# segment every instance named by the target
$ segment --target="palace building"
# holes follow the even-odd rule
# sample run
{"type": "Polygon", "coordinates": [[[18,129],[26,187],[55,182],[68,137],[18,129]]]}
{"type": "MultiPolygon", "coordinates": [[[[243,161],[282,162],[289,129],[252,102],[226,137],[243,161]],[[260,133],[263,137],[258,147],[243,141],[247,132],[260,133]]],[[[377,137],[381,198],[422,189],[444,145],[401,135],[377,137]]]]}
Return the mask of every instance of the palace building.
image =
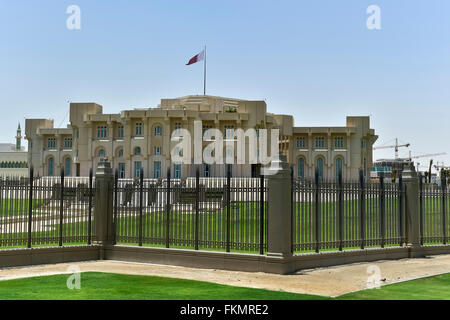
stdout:
{"type": "Polygon", "coordinates": [[[16,143],[0,143],[0,178],[19,178],[28,176],[28,154],[25,150],[25,148],[21,145],[22,139],[20,124],[20,122],[17,129],[16,139],[16,143]]]}
{"type": "MultiPolygon", "coordinates": [[[[293,116],[268,113],[265,101],[255,101],[209,96],[194,95],[173,99],[162,99],[161,104],[154,108],[124,110],[117,114],[104,114],[102,106],[96,103],[70,103],[70,121],[66,128],[54,128],[53,121],[48,119],[26,119],[26,138],[28,142],[28,163],[33,165],[36,176],[57,176],[63,169],[66,176],[87,176],[91,167],[95,170],[100,158],[106,157],[122,179],[138,177],[142,167],[145,178],[158,178],[166,176],[166,172],[170,168],[172,178],[182,178],[195,175],[196,164],[174,163],[171,159],[171,149],[175,145],[171,139],[172,133],[179,129],[187,129],[190,133],[194,133],[194,121],[200,121],[205,140],[208,129],[215,128],[223,132],[225,141],[235,139],[234,132],[238,129],[246,130],[252,128],[258,133],[258,129],[279,129],[279,152],[285,154],[294,170],[294,175],[300,177],[313,177],[317,168],[320,178],[331,179],[336,178],[336,173],[342,170],[344,178],[357,178],[361,169],[368,177],[372,163],[372,147],[378,136],[370,126],[369,116],[347,117],[345,127],[295,127],[293,116]]],[[[260,165],[247,163],[242,164],[231,164],[232,176],[259,176],[260,165]]],[[[225,164],[200,164],[201,176],[225,176],[225,164]]],[[[223,150],[226,156],[235,157],[234,151],[223,150]]],[[[203,141],[204,148],[209,142],[203,141]]],[[[244,145],[248,147],[248,138],[244,145]]]]}

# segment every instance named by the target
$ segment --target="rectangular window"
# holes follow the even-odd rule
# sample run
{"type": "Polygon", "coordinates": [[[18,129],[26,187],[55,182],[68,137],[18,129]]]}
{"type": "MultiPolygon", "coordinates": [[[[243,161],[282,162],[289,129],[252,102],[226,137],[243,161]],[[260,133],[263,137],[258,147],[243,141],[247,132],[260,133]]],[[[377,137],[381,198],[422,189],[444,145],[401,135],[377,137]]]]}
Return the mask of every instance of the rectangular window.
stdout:
{"type": "Polygon", "coordinates": [[[136,123],[136,125],[135,132],[136,136],[142,136],[142,124],[143,123],[140,122],[136,123]]]}
{"type": "Polygon", "coordinates": [[[203,135],[204,139],[211,139],[212,137],[212,136],[211,132],[208,132],[208,130],[214,128],[210,125],[204,125],[203,128],[203,135]]]}
{"type": "Polygon", "coordinates": [[[230,125],[231,126],[224,126],[225,130],[225,139],[232,139],[234,136],[234,126],[230,125]]]}
{"type": "Polygon", "coordinates": [[[323,137],[316,137],[315,140],[315,148],[324,148],[325,146],[325,142],[324,144],[325,138],[323,137]]]}
{"type": "Polygon", "coordinates": [[[72,149],[72,138],[64,138],[64,149],[72,149]]]}
{"type": "Polygon", "coordinates": [[[206,177],[210,177],[211,173],[210,166],[209,164],[204,164],[203,169],[203,176],[206,177]]]}
{"type": "Polygon", "coordinates": [[[344,138],[342,137],[335,137],[334,142],[334,146],[337,150],[338,149],[344,148],[344,138]]]}
{"type": "Polygon", "coordinates": [[[118,126],[117,137],[121,139],[122,138],[124,137],[124,127],[125,126],[122,125],[118,126]]]}
{"type": "Polygon", "coordinates": [[[154,147],[154,155],[161,155],[161,147],[154,147]]]}
{"type": "Polygon", "coordinates": [[[181,179],[181,164],[177,163],[175,163],[174,166],[174,178],[179,179],[181,179]]]}
{"type": "Polygon", "coordinates": [[[175,134],[178,135],[181,133],[180,130],[182,127],[181,123],[175,123],[174,130],[175,128],[175,134]]]}
{"type": "Polygon", "coordinates": [[[365,140],[361,140],[361,148],[364,149],[366,148],[366,141],[365,140]]]}
{"type": "Polygon", "coordinates": [[[120,163],[118,164],[119,178],[123,179],[124,177],[125,179],[125,163],[120,163]]]}
{"type": "Polygon", "coordinates": [[[97,129],[97,138],[107,138],[107,127],[105,126],[98,126],[97,129]]]}
{"type": "Polygon", "coordinates": [[[162,134],[162,130],[161,126],[156,126],[154,129],[155,133],[154,131],[155,136],[161,136],[162,134]]]}
{"type": "Polygon", "coordinates": [[[161,177],[161,162],[159,161],[155,161],[154,164],[154,178],[157,179],[161,177]]]}
{"type": "Polygon", "coordinates": [[[296,147],[300,149],[301,148],[306,148],[306,144],[305,137],[297,137],[296,142],[296,147]]]}
{"type": "Polygon", "coordinates": [[[56,139],[54,138],[48,138],[48,149],[56,149],[56,139]]]}
{"type": "Polygon", "coordinates": [[[142,167],[142,163],[139,161],[135,161],[135,165],[134,176],[135,178],[139,178],[140,176],[140,172],[142,167]]]}

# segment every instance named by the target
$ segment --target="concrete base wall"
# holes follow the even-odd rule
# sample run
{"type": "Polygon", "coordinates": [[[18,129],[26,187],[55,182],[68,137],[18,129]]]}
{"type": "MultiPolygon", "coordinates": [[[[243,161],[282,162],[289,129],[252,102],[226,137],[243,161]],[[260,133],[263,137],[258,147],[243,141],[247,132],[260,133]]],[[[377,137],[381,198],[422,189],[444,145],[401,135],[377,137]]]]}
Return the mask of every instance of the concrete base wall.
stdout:
{"type": "Polygon", "coordinates": [[[25,249],[12,249],[0,250],[0,267],[8,267],[23,266],[58,263],[71,262],[94,260],[98,260],[100,257],[100,247],[95,245],[90,246],[73,246],[53,247],[49,247],[25,249]]]}
{"type": "Polygon", "coordinates": [[[9,267],[59,263],[105,259],[123,261],[148,263],[210,269],[215,269],[252,272],[260,272],[280,274],[287,274],[304,269],[383,260],[390,260],[441,254],[450,254],[450,245],[445,246],[441,245],[421,247],[417,248],[403,247],[351,250],[340,252],[329,252],[300,254],[289,257],[282,257],[252,254],[230,253],[208,251],[127,246],[108,246],[92,245],[90,246],[77,246],[0,250],[0,267],[9,267]]]}
{"type": "Polygon", "coordinates": [[[168,265],[202,268],[254,272],[262,272],[280,274],[288,274],[303,269],[332,266],[352,263],[409,258],[437,254],[450,254],[450,245],[448,246],[433,246],[415,249],[407,247],[401,247],[377,249],[351,250],[340,252],[330,252],[301,254],[286,258],[263,255],[230,253],[203,251],[128,246],[107,246],[102,249],[104,258],[114,260],[150,263],[168,265]]]}

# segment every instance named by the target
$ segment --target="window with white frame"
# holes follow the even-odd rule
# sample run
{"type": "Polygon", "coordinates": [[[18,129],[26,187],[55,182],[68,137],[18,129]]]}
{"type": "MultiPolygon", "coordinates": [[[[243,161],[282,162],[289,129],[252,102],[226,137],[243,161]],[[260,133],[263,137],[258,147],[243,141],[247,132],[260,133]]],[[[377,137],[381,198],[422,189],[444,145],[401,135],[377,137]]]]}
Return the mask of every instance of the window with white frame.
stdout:
{"type": "Polygon", "coordinates": [[[212,125],[204,125],[203,128],[203,135],[204,139],[211,139],[212,137],[212,132],[207,130],[214,128],[213,127],[212,125]]]}
{"type": "Polygon", "coordinates": [[[140,161],[136,161],[134,162],[135,166],[134,175],[135,178],[139,178],[140,176],[140,174],[142,166],[142,162],[140,161]]]}
{"type": "Polygon", "coordinates": [[[323,137],[316,137],[315,140],[315,148],[324,148],[325,146],[325,138],[323,137]]]}
{"type": "Polygon", "coordinates": [[[161,155],[161,147],[159,146],[155,146],[154,149],[154,153],[155,157],[157,155],[161,155]]]}
{"type": "Polygon", "coordinates": [[[211,169],[210,164],[206,164],[206,162],[203,166],[203,176],[206,177],[210,177],[211,175],[211,169]]]}
{"type": "Polygon", "coordinates": [[[298,149],[305,148],[306,146],[306,144],[305,137],[297,137],[296,140],[296,146],[298,149]]]}
{"type": "Polygon", "coordinates": [[[118,164],[119,178],[123,179],[124,177],[125,179],[125,163],[120,163],[118,164]]]}
{"type": "Polygon", "coordinates": [[[159,125],[157,125],[154,129],[154,135],[157,136],[161,136],[162,134],[162,127],[159,125]]]}
{"type": "Polygon", "coordinates": [[[180,179],[181,177],[181,164],[179,163],[174,163],[174,178],[176,179],[180,179]]]}
{"type": "Polygon", "coordinates": [[[72,149],[72,138],[64,138],[64,149],[72,149]]]}
{"type": "Polygon", "coordinates": [[[159,161],[155,161],[154,164],[154,178],[158,179],[159,178],[161,177],[161,162],[159,161]]]}
{"type": "Polygon", "coordinates": [[[175,122],[174,128],[175,132],[173,132],[177,135],[180,135],[181,133],[182,124],[178,122],[176,124],[175,122]]]}
{"type": "Polygon", "coordinates": [[[141,136],[143,135],[142,131],[143,132],[142,128],[143,126],[142,122],[137,122],[135,128],[135,135],[137,136],[141,136]]]}
{"type": "Polygon", "coordinates": [[[56,138],[48,138],[47,143],[48,148],[51,149],[56,149],[56,138]]]}
{"type": "Polygon", "coordinates": [[[233,139],[234,135],[234,126],[232,125],[226,125],[225,127],[224,125],[225,133],[225,139],[233,139]]]}
{"type": "Polygon", "coordinates": [[[340,149],[344,148],[344,137],[340,136],[339,137],[335,137],[334,140],[334,146],[336,149],[340,149]]]}
{"type": "Polygon", "coordinates": [[[97,129],[97,138],[103,139],[101,138],[107,138],[107,126],[98,126],[97,129]]]}
{"type": "Polygon", "coordinates": [[[117,136],[120,140],[121,139],[124,137],[124,127],[123,125],[119,125],[117,129],[117,136]]]}

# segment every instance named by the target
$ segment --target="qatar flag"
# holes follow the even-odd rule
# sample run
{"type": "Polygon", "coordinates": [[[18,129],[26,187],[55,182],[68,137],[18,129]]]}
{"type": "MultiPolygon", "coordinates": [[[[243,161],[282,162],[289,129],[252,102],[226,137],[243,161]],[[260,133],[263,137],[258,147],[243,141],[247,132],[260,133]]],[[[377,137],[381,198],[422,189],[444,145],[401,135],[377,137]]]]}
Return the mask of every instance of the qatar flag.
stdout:
{"type": "Polygon", "coordinates": [[[189,61],[186,65],[190,65],[195,63],[199,61],[201,61],[205,59],[205,50],[203,50],[203,51],[191,58],[189,61]]]}

